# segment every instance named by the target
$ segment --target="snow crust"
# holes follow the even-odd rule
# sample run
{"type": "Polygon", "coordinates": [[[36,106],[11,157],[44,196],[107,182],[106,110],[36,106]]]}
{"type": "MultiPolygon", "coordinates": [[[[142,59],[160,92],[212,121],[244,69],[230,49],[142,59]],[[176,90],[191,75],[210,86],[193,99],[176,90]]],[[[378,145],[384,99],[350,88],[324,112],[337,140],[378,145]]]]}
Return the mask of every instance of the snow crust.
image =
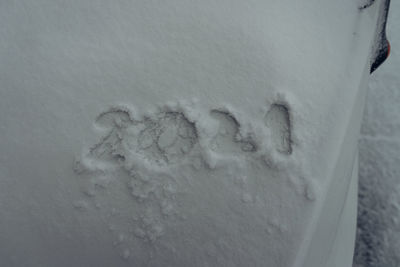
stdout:
{"type": "Polygon", "coordinates": [[[4,1],[0,10],[1,37],[0,48],[0,112],[1,116],[0,163],[0,217],[0,262],[6,266],[125,266],[291,266],[300,264],[327,193],[349,120],[349,107],[354,104],[368,59],[371,37],[364,25],[375,21],[367,12],[361,13],[356,2],[350,1],[212,1],[81,1],[4,1]]]}

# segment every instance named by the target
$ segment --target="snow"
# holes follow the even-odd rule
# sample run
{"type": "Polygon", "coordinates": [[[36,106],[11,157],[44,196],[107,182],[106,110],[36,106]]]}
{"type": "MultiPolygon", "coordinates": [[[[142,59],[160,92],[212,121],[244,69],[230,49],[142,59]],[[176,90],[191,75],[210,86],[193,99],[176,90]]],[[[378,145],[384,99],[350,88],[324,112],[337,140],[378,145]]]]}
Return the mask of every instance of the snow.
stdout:
{"type": "Polygon", "coordinates": [[[399,165],[400,159],[400,112],[399,108],[400,94],[400,79],[398,74],[400,67],[400,5],[399,1],[392,1],[388,21],[388,37],[392,47],[390,57],[371,77],[365,113],[362,128],[360,143],[360,175],[358,225],[356,249],[353,267],[376,267],[380,266],[393,267],[400,265],[399,241],[400,225],[400,186],[399,179],[400,169],[399,165]]]}
{"type": "Polygon", "coordinates": [[[299,3],[292,1],[211,1],[82,1],[1,1],[0,18],[1,29],[0,56],[0,130],[0,183],[0,260],[4,266],[189,266],[298,266],[305,258],[335,172],[342,150],[356,135],[347,136],[354,104],[360,94],[359,86],[363,79],[372,37],[371,28],[375,25],[374,14],[360,12],[355,1],[312,0],[299,3]]]}

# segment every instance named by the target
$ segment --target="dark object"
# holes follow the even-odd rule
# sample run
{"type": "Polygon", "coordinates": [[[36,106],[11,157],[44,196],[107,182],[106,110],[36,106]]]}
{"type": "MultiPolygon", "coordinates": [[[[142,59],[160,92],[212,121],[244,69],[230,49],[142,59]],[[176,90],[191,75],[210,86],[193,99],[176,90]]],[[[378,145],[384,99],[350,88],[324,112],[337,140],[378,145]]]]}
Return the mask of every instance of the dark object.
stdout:
{"type": "MultiPolygon", "coordinates": [[[[384,1],[380,17],[378,21],[379,24],[377,30],[377,34],[375,40],[374,51],[373,49],[371,64],[370,73],[374,72],[388,57],[390,53],[390,44],[387,39],[386,32],[386,28],[388,13],[390,5],[390,0],[384,0],[384,1]]],[[[375,0],[369,2],[360,8],[361,10],[367,8],[373,4],[375,0]]]]}

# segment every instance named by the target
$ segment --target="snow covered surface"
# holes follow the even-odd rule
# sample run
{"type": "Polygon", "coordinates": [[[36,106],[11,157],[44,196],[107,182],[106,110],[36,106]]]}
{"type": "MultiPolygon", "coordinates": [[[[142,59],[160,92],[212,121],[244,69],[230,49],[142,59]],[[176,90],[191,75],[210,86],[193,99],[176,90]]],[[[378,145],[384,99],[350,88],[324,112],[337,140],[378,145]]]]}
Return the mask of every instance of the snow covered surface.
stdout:
{"type": "Polygon", "coordinates": [[[365,114],[362,127],[360,146],[360,171],[359,194],[358,227],[354,266],[361,267],[395,267],[400,266],[400,172],[400,80],[399,72],[400,68],[400,1],[392,1],[388,21],[388,37],[391,43],[392,49],[390,57],[372,76],[370,81],[365,114]]]}
{"type": "Polygon", "coordinates": [[[0,18],[0,56],[0,128],[2,137],[0,141],[0,258],[3,266],[121,266],[125,265],[150,266],[298,266],[305,257],[334,176],[350,121],[367,62],[376,14],[358,10],[356,1],[240,1],[81,1],[1,1],[0,18]]]}

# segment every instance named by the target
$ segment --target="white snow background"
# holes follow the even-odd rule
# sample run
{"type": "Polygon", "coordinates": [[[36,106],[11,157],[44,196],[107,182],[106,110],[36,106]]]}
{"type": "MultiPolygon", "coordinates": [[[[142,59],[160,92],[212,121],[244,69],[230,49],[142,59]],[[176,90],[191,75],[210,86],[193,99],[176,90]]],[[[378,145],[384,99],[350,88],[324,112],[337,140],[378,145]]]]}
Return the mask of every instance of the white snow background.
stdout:
{"type": "Polygon", "coordinates": [[[389,14],[387,29],[388,38],[392,47],[390,57],[371,77],[362,127],[359,147],[360,151],[358,225],[356,247],[353,267],[396,267],[400,265],[400,166],[400,78],[398,74],[400,67],[400,1],[392,1],[389,14]]]}
{"type": "MultiPolygon", "coordinates": [[[[1,115],[0,162],[5,167],[0,173],[0,266],[80,266],[99,265],[89,261],[97,262],[104,266],[114,266],[126,263],[133,257],[128,242],[139,240],[139,245],[156,240],[163,232],[163,225],[159,224],[159,217],[164,215],[171,220],[171,225],[188,219],[173,211],[175,203],[184,203],[187,211],[193,203],[175,200],[176,193],[176,183],[169,175],[157,176],[150,183],[138,173],[122,172],[132,182],[123,188],[124,194],[108,194],[114,197],[110,203],[106,191],[100,201],[89,207],[96,212],[98,208],[100,216],[93,216],[86,211],[88,203],[80,200],[84,192],[86,198],[92,197],[90,189],[78,193],[80,183],[73,179],[67,179],[80,171],[84,173],[88,168],[72,168],[71,155],[81,149],[81,143],[75,140],[85,140],[91,133],[87,122],[92,120],[100,108],[127,95],[130,90],[129,58],[135,58],[135,54],[118,54],[112,48],[118,34],[130,32],[129,24],[119,23],[121,32],[107,26],[114,16],[102,11],[102,5],[93,5],[88,1],[82,1],[82,9],[77,11],[71,2],[65,1],[59,6],[50,0],[44,1],[46,5],[38,1],[0,1],[0,21],[10,23],[11,27],[0,27],[0,35],[7,38],[0,39],[0,51],[4,51],[0,66],[3,81],[1,93],[8,92],[0,97],[1,115]],[[157,206],[156,216],[144,209],[142,214],[118,213],[113,204],[124,203],[121,207],[125,212],[136,208],[125,201],[125,197],[149,200],[143,205],[138,201],[134,203],[143,208],[157,206]],[[107,98],[91,97],[102,92],[114,92],[107,98]],[[130,233],[130,221],[140,226],[130,233]],[[90,16],[92,11],[98,12],[105,16],[90,16]],[[137,182],[144,190],[134,191],[137,182]],[[79,200],[70,205],[71,200],[79,200]],[[121,61],[112,61],[115,57],[121,61]],[[76,212],[82,216],[73,216],[76,212]],[[155,197],[149,198],[151,192],[155,197]]],[[[389,35],[393,49],[391,57],[371,78],[369,100],[366,109],[361,141],[360,198],[358,240],[355,261],[355,267],[381,266],[385,267],[396,266],[400,256],[396,253],[399,222],[400,183],[396,184],[398,174],[400,121],[396,108],[400,84],[395,74],[400,42],[396,40],[396,24],[399,20],[394,14],[400,3],[393,1],[389,21],[389,35]]],[[[184,152],[193,145],[195,137],[189,122],[199,114],[180,108],[184,111],[170,105],[162,117],[154,116],[142,121],[132,121],[130,110],[110,110],[120,116],[115,121],[118,127],[134,122],[142,127],[154,126],[155,132],[168,121],[174,122],[172,129],[183,139],[157,138],[165,145],[166,156],[169,161],[169,148],[175,148],[175,143],[184,152]]],[[[273,257],[263,255],[270,263],[276,258],[276,264],[265,264],[269,266],[286,266],[296,251],[287,249],[300,239],[287,230],[295,229],[302,232],[286,214],[292,214],[289,210],[281,216],[278,209],[272,210],[270,224],[266,232],[279,242],[271,243],[270,252],[273,257]],[[279,257],[278,252],[286,257],[279,257]]],[[[314,185],[303,183],[303,173],[297,182],[290,183],[293,187],[279,187],[281,180],[269,179],[268,183],[284,189],[285,204],[296,212],[306,211],[290,203],[308,203],[315,200],[314,185]],[[299,194],[287,194],[292,189],[299,194]]],[[[254,188],[248,186],[247,178],[239,172],[238,179],[232,181],[229,192],[234,196],[239,211],[244,211],[240,207],[259,202],[247,193],[254,188]]],[[[233,128],[227,133],[239,130],[237,124],[225,110],[213,114],[222,117],[221,123],[233,128]]],[[[252,143],[244,137],[235,142],[245,147],[234,147],[230,142],[226,147],[254,153],[252,143]]],[[[194,169],[206,165],[215,166],[216,159],[199,153],[200,163],[193,162],[194,169]]],[[[339,21],[345,31],[338,36],[346,37],[346,26],[352,19],[351,12],[343,16],[346,20],[331,16],[332,21],[339,21]]],[[[313,88],[298,86],[312,97],[308,101],[313,104],[325,91],[313,92],[313,88]]],[[[100,176],[93,184],[91,180],[80,180],[94,186],[104,187],[108,181],[109,176],[100,176]]],[[[262,166],[283,164],[282,157],[263,158],[262,166]]],[[[245,38],[240,38],[239,46],[233,46],[229,48],[233,54],[240,55],[238,48],[250,47],[245,38]]],[[[222,207],[227,199],[216,194],[223,184],[210,188],[222,207]]],[[[335,80],[329,74],[342,64],[329,64],[323,73],[327,78],[335,80]]],[[[313,66],[301,66],[302,73],[326,63],[322,56],[313,66]]],[[[127,17],[132,17],[130,11],[110,5],[110,9],[127,17]]],[[[205,248],[212,261],[217,250],[213,243],[205,248]]],[[[218,266],[231,266],[232,258],[240,258],[240,254],[230,258],[223,255],[227,260],[218,266]]],[[[175,79],[171,79],[171,86],[177,93],[181,83],[175,79]]],[[[162,100],[165,95],[157,88],[153,97],[162,100]]],[[[307,35],[288,28],[288,33],[298,34],[303,41],[307,35]]],[[[337,45],[346,48],[341,40],[332,40],[329,47],[337,45]]],[[[236,58],[246,68],[248,60],[244,56],[236,58]]],[[[99,116],[97,122],[107,122],[107,112],[99,116]]],[[[231,245],[223,240],[217,244],[224,250],[231,245]]],[[[279,39],[277,43],[287,44],[287,49],[294,47],[285,39],[279,39]]],[[[248,55],[255,59],[260,57],[256,48],[248,55]]],[[[154,137],[148,133],[140,144],[145,144],[154,137]]],[[[219,36],[219,32],[207,31],[205,36],[219,36]]],[[[231,164],[235,160],[225,156],[220,158],[231,164]]],[[[213,126],[200,116],[201,125],[213,126]]],[[[344,6],[332,5],[343,11],[348,4],[343,0],[344,6]]],[[[283,146],[283,152],[292,153],[290,146],[283,146]]],[[[167,256],[162,247],[157,245],[161,256],[167,256]]],[[[207,135],[219,137],[218,133],[204,131],[207,135]]],[[[291,170],[297,172],[297,166],[290,161],[291,170]]],[[[289,11],[281,20],[292,19],[289,11]]],[[[229,233],[229,225],[223,224],[223,231],[229,233]]],[[[328,31],[320,32],[327,38],[332,37],[328,31]]],[[[331,25],[329,20],[320,20],[325,26],[331,25]]],[[[178,154],[172,151],[170,155],[182,157],[187,154],[178,154]]],[[[104,152],[95,146],[93,154],[104,152]]],[[[258,208],[270,207],[261,204],[253,210],[258,213],[258,208]]],[[[224,138],[213,138],[219,142],[225,145],[224,138]]],[[[286,88],[290,88],[295,79],[287,82],[286,88]]],[[[246,169],[240,165],[231,172],[246,169]]],[[[269,199],[277,203],[282,201],[277,197],[269,199]]],[[[344,57],[337,57],[339,63],[348,59],[344,57]]],[[[303,26],[309,23],[314,26],[314,20],[307,20],[303,26]]],[[[283,57],[282,62],[291,62],[289,57],[283,57]]],[[[91,161],[83,162],[86,167],[91,167],[91,161]]],[[[247,81],[239,74],[238,82],[247,81]]],[[[240,68],[234,67],[233,73],[240,72],[240,68]]],[[[142,68],[157,73],[158,69],[142,68]]],[[[181,69],[170,68],[172,74],[181,69]]],[[[263,241],[263,236],[253,235],[259,240],[263,241]]],[[[335,103],[332,98],[324,97],[327,101],[335,103]]],[[[311,140],[312,134],[302,131],[311,140]]],[[[294,64],[290,67],[296,70],[299,64],[294,64]]],[[[329,119],[319,126],[329,125],[329,119]]],[[[318,54],[324,55],[323,45],[318,54]]],[[[309,77],[305,76],[300,82],[306,82],[309,77]]],[[[178,174],[185,182],[186,175],[178,174]]],[[[325,170],[323,163],[317,170],[325,170]]],[[[305,222],[299,221],[297,226],[302,226],[305,222]]],[[[144,256],[153,257],[151,251],[144,256]]],[[[170,252],[175,254],[175,248],[171,247],[170,252]]],[[[286,6],[276,0],[276,5],[286,6]]],[[[259,247],[257,242],[252,242],[254,247],[259,247]]],[[[256,60],[255,68],[262,61],[256,60]]],[[[142,46],[151,50],[154,46],[142,46]]],[[[246,105],[252,111],[254,105],[246,105]]],[[[248,131],[254,127],[245,125],[248,131]]],[[[232,173],[225,173],[225,177],[230,177],[232,173]]],[[[121,189],[116,182],[115,190],[121,189]]],[[[308,2],[311,7],[316,0],[308,2]]],[[[281,82],[279,74],[275,81],[281,82]]],[[[272,99],[272,90],[267,98],[272,99]]],[[[122,166],[131,170],[131,165],[122,166]]],[[[256,101],[265,103],[260,97],[256,101]]],[[[155,146],[151,142],[146,148],[155,146]]],[[[202,194],[197,194],[198,198],[204,198],[202,194]]],[[[142,90],[143,98],[148,95],[142,90]]],[[[225,79],[214,80],[223,83],[225,79]]],[[[325,102],[320,102],[320,106],[324,107],[325,102]]],[[[198,39],[204,35],[194,35],[198,39]]],[[[295,62],[305,62],[296,58],[295,62]]],[[[219,209],[211,209],[215,214],[219,209]]],[[[112,136],[120,138],[118,133],[112,136]]],[[[121,154],[112,154],[118,158],[121,154]]],[[[146,17],[146,22],[153,21],[146,17]]],[[[228,151],[221,150],[221,155],[228,151]]],[[[193,25],[185,25],[185,29],[193,25]]],[[[208,236],[200,236],[206,240],[208,236]]],[[[156,260],[163,261],[162,257],[156,260]]]]}

